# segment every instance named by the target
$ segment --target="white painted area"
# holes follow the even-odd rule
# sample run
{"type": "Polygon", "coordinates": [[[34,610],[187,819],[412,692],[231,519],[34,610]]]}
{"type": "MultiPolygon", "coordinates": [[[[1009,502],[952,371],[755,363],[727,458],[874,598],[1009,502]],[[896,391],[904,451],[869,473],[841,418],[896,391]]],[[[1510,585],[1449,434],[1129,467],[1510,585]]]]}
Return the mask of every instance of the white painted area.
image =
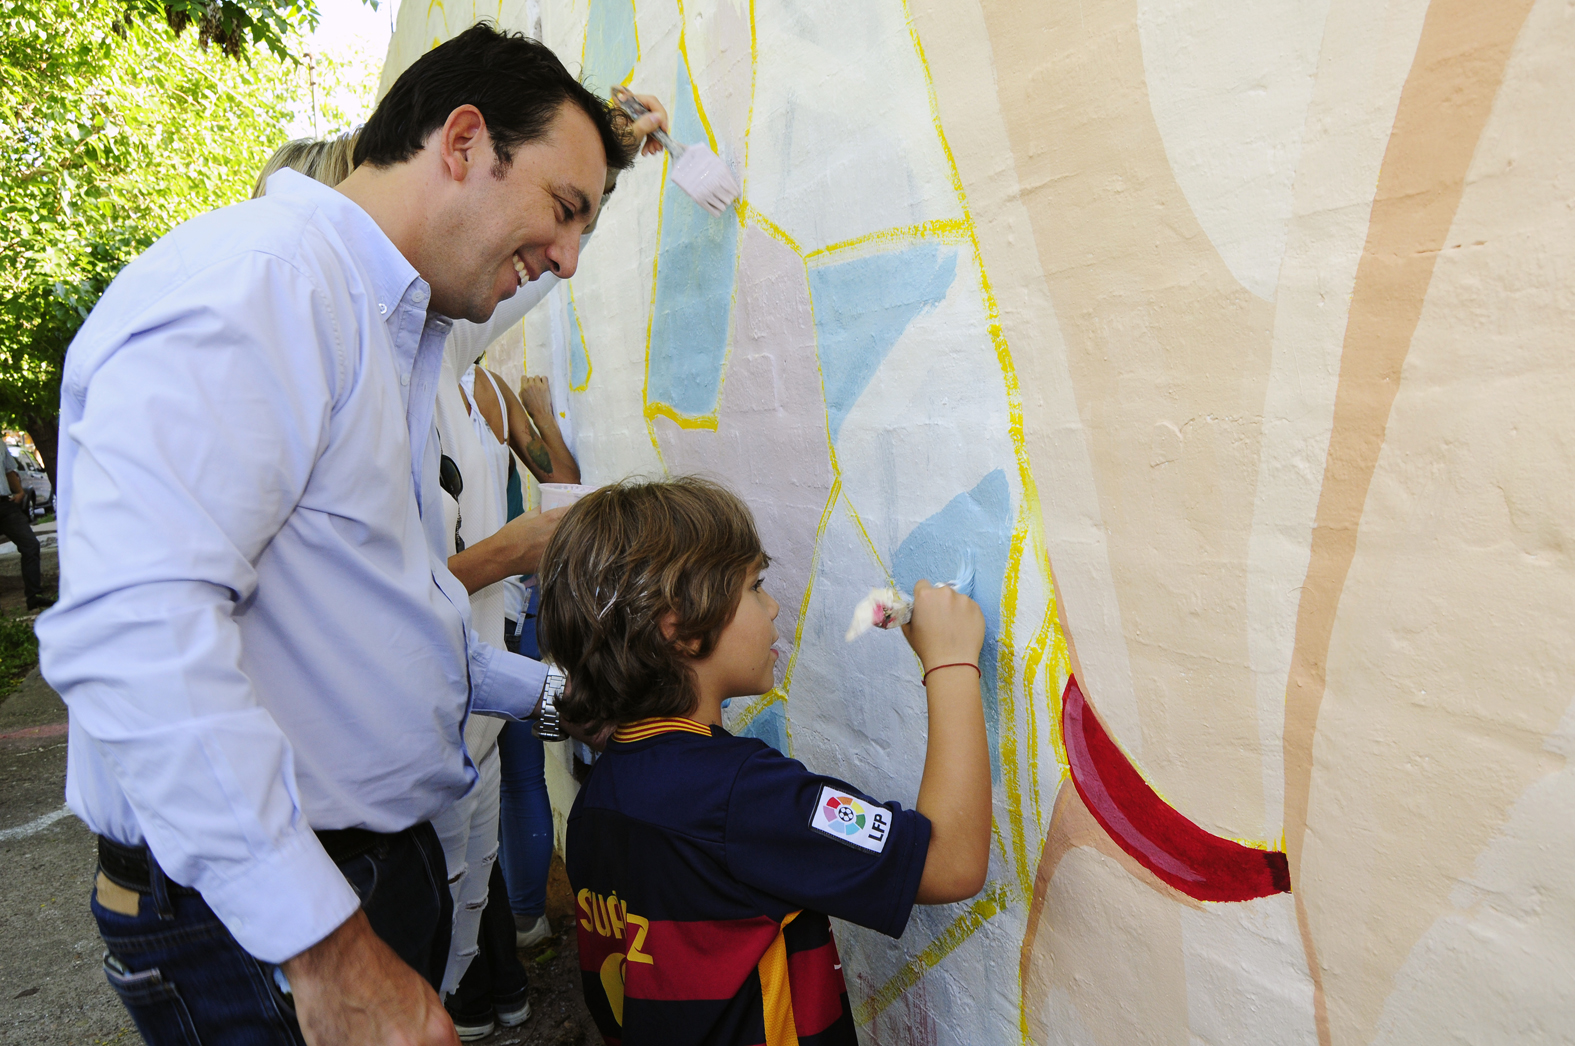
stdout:
{"type": "Polygon", "coordinates": [[[71,816],[71,810],[66,805],[60,808],[21,825],[0,831],[0,842],[6,842],[31,836],[43,831],[64,818],[71,816]]]}
{"type": "Polygon", "coordinates": [[[1385,1005],[1373,1046],[1493,1046],[1524,1043],[1568,1043],[1575,1040],[1575,994],[1570,991],[1571,971],[1575,971],[1575,762],[1575,707],[1573,703],[1545,748],[1566,760],[1566,765],[1530,787],[1512,809],[1503,830],[1478,858],[1470,878],[1460,880],[1451,897],[1455,910],[1439,917],[1419,940],[1395,978],[1394,988],[1385,1005]]]}
{"type": "Polygon", "coordinates": [[[1248,561],[1247,608],[1249,662],[1253,672],[1263,764],[1264,814],[1262,837],[1273,838],[1282,829],[1284,794],[1283,735],[1285,699],[1297,614],[1324,471],[1349,304],[1387,138],[1371,129],[1392,124],[1427,9],[1427,0],[1401,0],[1383,5],[1360,0],[1332,0],[1318,79],[1308,110],[1308,123],[1319,128],[1304,150],[1276,301],[1273,353],[1265,400],[1261,453],[1248,561]]]}
{"type": "Polygon", "coordinates": [[[807,251],[883,229],[961,216],[945,159],[927,111],[924,79],[899,4],[850,4],[837,0],[808,0],[804,3],[759,5],[755,15],[757,36],[770,44],[759,49],[747,190],[751,203],[789,233],[807,251]]]}
{"type": "Polygon", "coordinates": [[[1020,485],[1010,464],[1012,457],[1005,392],[987,335],[976,267],[965,247],[957,250],[957,273],[943,302],[912,320],[842,424],[837,449],[845,491],[859,509],[871,538],[886,564],[913,527],[974,486],[991,471],[1004,468],[1013,491],[1013,508],[1020,502],[1020,485]]]}
{"type": "Polygon", "coordinates": [[[1292,210],[1294,180],[1302,149],[1304,123],[1330,0],[1138,0],[1137,13],[1149,99],[1175,177],[1198,220],[1234,276],[1249,291],[1263,299],[1273,299],[1292,210]]]}

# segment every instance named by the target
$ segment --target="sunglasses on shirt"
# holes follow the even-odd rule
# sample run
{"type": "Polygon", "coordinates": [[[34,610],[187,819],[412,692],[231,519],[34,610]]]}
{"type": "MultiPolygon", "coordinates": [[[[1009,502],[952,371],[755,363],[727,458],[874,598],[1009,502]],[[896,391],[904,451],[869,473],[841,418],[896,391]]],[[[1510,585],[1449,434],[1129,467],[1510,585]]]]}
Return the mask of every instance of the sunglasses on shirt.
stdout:
{"type": "Polygon", "coordinates": [[[462,523],[462,515],[459,509],[459,497],[463,490],[463,477],[455,461],[445,453],[440,456],[440,487],[454,499],[456,503],[455,548],[456,554],[465,550],[465,543],[460,534],[460,527],[462,523]]]}

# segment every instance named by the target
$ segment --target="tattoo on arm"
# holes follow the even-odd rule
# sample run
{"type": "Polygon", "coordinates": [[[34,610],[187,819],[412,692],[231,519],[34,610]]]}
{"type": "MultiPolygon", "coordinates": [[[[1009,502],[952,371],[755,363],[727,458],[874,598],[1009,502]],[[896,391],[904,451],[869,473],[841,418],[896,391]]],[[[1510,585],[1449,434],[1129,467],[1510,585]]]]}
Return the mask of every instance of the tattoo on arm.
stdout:
{"type": "Polygon", "coordinates": [[[551,474],[553,470],[553,465],[550,454],[543,440],[538,436],[529,443],[526,448],[526,454],[530,462],[544,474],[551,474]]]}

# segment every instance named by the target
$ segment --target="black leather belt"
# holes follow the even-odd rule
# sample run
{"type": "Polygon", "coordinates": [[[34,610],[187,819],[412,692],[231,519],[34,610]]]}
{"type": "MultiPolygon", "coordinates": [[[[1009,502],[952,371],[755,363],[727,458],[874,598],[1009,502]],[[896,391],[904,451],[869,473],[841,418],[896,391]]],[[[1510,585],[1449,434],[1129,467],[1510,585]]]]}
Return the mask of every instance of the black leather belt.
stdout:
{"type": "MultiPolygon", "coordinates": [[[[150,856],[145,846],[129,846],[98,836],[99,867],[110,881],[124,888],[140,893],[151,893],[150,856]]],[[[372,851],[381,844],[392,840],[411,830],[390,834],[378,833],[363,829],[352,828],[336,830],[319,830],[314,832],[332,860],[340,865],[372,851]]],[[[196,895],[198,891],[167,880],[169,892],[175,895],[196,895]]]]}

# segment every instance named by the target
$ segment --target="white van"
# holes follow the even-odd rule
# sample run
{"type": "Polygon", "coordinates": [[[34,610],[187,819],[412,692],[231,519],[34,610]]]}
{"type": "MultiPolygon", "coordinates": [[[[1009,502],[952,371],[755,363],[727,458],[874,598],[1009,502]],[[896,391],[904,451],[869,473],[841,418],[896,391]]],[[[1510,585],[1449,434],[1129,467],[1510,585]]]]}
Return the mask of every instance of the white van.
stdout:
{"type": "Polygon", "coordinates": [[[6,448],[17,462],[19,478],[26,496],[23,504],[30,518],[53,511],[53,496],[52,485],[46,472],[42,466],[24,446],[7,443],[6,448]]]}

